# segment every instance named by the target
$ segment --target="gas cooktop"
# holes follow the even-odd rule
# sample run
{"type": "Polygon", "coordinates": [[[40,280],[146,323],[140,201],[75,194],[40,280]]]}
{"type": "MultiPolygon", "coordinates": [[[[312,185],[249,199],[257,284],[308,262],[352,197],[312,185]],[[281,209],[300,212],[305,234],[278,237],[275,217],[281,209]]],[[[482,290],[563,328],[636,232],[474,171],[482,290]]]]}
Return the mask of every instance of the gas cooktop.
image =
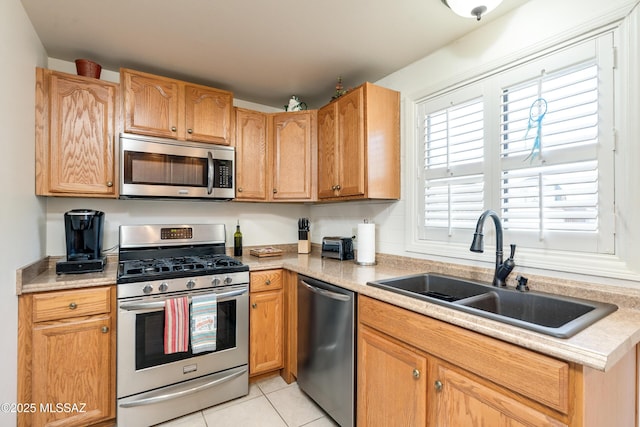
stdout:
{"type": "Polygon", "coordinates": [[[238,260],[227,255],[215,254],[209,255],[183,256],[154,259],[128,260],[120,261],[118,271],[118,283],[128,283],[141,281],[165,279],[206,275],[222,274],[236,272],[248,271],[249,267],[238,260]]]}

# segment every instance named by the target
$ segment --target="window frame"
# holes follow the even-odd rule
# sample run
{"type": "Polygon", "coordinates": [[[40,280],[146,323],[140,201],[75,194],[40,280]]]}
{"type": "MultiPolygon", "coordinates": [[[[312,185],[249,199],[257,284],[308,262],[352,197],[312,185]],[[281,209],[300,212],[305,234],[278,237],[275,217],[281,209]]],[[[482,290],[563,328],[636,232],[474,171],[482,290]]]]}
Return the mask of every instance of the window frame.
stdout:
{"type": "MultiPolygon", "coordinates": [[[[511,57],[502,62],[479,67],[480,74],[470,75],[456,83],[451,79],[440,86],[433,86],[429,93],[421,92],[403,100],[412,117],[407,116],[406,136],[412,142],[406,146],[406,158],[409,163],[406,176],[408,198],[405,214],[405,251],[434,259],[447,261],[453,259],[465,264],[492,263],[490,257],[469,252],[469,242],[452,242],[432,241],[421,239],[421,219],[419,214],[424,208],[424,199],[420,194],[422,178],[419,167],[416,171],[416,162],[412,160],[421,155],[422,147],[415,143],[420,132],[417,116],[417,105],[426,98],[439,96],[445,93],[509,70],[558,50],[566,48],[607,33],[612,37],[611,60],[615,83],[612,104],[601,109],[611,116],[611,123],[615,124],[611,130],[614,152],[611,157],[618,157],[619,168],[614,169],[612,160],[610,167],[610,175],[618,179],[630,171],[629,158],[619,158],[619,134],[623,133],[629,139],[629,135],[640,133],[640,126],[621,121],[621,117],[631,118],[634,111],[638,111],[637,102],[623,94],[622,87],[630,89],[640,88],[640,78],[627,69],[621,71],[619,47],[620,38],[627,37],[629,42],[624,53],[624,66],[640,62],[640,59],[633,49],[640,45],[640,41],[632,38],[636,33],[628,34],[629,29],[624,22],[615,22],[588,33],[575,36],[570,40],[560,41],[518,57],[511,57]]],[[[634,254],[630,247],[631,236],[620,236],[618,212],[619,204],[617,200],[607,225],[616,235],[613,254],[589,253],[543,248],[518,248],[517,263],[520,271],[555,271],[567,275],[606,277],[608,279],[638,280],[640,269],[631,262],[639,258],[639,254],[634,254]],[[621,251],[620,242],[625,244],[621,251]]],[[[486,254],[495,251],[492,227],[487,227],[486,254]]],[[[632,207],[638,205],[637,201],[632,199],[632,192],[627,187],[623,197],[623,205],[632,207]]],[[[487,173],[499,174],[500,167],[488,165],[487,173]]],[[[628,153],[638,153],[636,149],[628,142],[628,153]]],[[[625,224],[625,229],[637,230],[637,226],[625,224]]],[[[511,239],[506,237],[505,242],[510,243],[511,239]]],[[[619,192],[616,186],[615,195],[619,192]]]]}

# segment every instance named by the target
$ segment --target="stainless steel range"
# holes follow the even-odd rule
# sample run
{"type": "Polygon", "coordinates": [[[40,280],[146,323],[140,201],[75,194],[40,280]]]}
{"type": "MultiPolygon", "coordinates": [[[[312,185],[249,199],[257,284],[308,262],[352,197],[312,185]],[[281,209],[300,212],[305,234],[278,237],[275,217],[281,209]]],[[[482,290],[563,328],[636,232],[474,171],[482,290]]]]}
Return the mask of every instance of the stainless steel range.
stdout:
{"type": "Polygon", "coordinates": [[[131,427],[152,425],[238,397],[248,394],[248,298],[249,268],[236,259],[225,255],[226,232],[223,224],[198,224],[194,225],[133,225],[120,227],[119,267],[117,280],[118,316],[117,345],[117,425],[131,427]],[[215,350],[202,352],[193,350],[193,318],[181,319],[190,323],[188,348],[183,351],[167,351],[165,344],[165,307],[186,297],[190,307],[194,298],[204,296],[214,301],[215,329],[215,350]]]}

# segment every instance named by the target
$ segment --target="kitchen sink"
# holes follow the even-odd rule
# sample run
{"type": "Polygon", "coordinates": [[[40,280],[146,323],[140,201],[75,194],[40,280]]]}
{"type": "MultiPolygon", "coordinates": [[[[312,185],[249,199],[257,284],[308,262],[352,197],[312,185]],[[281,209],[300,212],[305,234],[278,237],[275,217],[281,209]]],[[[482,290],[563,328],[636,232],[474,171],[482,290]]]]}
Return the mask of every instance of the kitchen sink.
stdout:
{"type": "Polygon", "coordinates": [[[617,310],[617,305],[532,291],[522,292],[512,288],[500,288],[478,282],[447,276],[427,273],[383,280],[367,283],[369,285],[480,316],[556,337],[568,338],[611,313],[617,310]]]}
{"type": "Polygon", "coordinates": [[[484,285],[452,277],[432,274],[420,274],[384,280],[376,282],[370,282],[367,284],[389,290],[409,296],[420,298],[432,302],[435,300],[447,302],[454,302],[471,297],[486,294],[489,289],[484,285]]]}

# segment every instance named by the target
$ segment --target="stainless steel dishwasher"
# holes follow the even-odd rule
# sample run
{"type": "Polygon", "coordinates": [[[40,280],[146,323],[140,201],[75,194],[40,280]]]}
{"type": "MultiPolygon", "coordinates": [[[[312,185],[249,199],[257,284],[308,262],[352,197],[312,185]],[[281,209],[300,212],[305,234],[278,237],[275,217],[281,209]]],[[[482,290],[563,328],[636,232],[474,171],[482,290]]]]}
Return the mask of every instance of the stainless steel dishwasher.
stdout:
{"type": "Polygon", "coordinates": [[[355,314],[355,293],[331,284],[300,275],[298,282],[298,353],[297,380],[299,387],[332,417],[341,427],[351,427],[355,425],[355,314]]]}

